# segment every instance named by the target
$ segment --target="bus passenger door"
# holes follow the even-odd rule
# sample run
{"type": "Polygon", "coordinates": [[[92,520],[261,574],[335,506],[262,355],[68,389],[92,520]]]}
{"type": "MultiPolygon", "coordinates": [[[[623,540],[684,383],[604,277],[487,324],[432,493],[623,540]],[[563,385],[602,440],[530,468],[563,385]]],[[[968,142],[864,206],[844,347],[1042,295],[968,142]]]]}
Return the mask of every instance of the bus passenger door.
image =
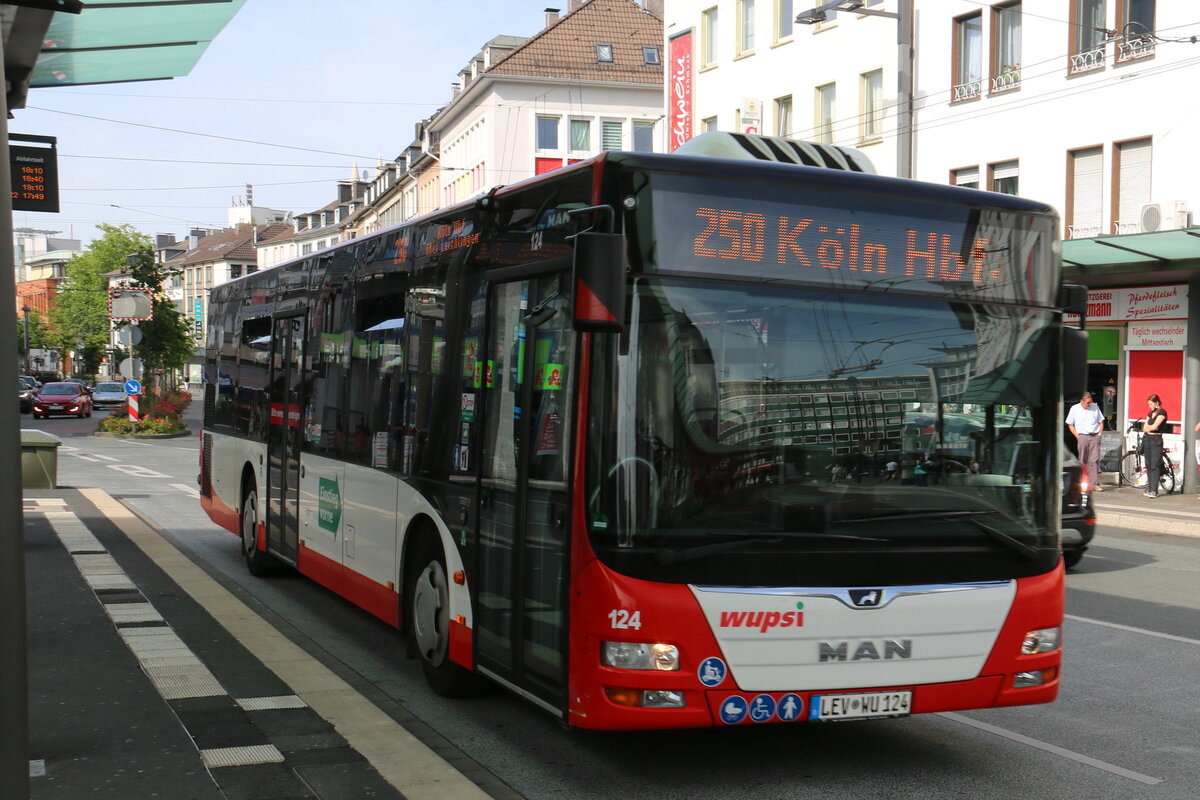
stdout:
{"type": "Polygon", "coordinates": [[[267,480],[267,545],[270,550],[288,563],[295,564],[297,557],[299,522],[300,446],[302,431],[302,402],[301,393],[304,339],[306,334],[306,319],[302,316],[274,319],[272,342],[273,347],[269,397],[268,461],[267,480]]]}
{"type": "Polygon", "coordinates": [[[574,336],[567,299],[559,290],[569,285],[565,277],[553,274],[493,286],[488,299],[488,334],[483,366],[485,397],[483,438],[481,446],[476,628],[476,651],[479,669],[512,685],[556,712],[565,714],[569,495],[567,486],[574,336]]]}

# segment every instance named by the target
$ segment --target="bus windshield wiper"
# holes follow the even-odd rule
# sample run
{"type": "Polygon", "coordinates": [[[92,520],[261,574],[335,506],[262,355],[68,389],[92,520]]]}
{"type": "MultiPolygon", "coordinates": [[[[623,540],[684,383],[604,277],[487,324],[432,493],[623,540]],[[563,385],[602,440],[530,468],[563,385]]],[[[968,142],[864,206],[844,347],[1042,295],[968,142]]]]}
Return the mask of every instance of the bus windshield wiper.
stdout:
{"type": "Polygon", "coordinates": [[[1041,556],[1041,551],[1017,539],[1009,534],[978,519],[979,515],[993,515],[1001,512],[985,510],[946,510],[944,511],[922,511],[840,520],[839,524],[852,524],[883,521],[930,519],[962,519],[1028,560],[1038,560],[1041,556]]]}
{"type": "MultiPolygon", "coordinates": [[[[777,544],[787,539],[830,539],[863,542],[886,542],[887,540],[874,537],[844,534],[833,534],[817,532],[791,531],[764,536],[751,536],[684,548],[665,549],[660,552],[657,558],[658,565],[669,565],[697,559],[755,544],[777,544]]],[[[738,534],[710,533],[709,536],[734,536],[738,534]]]]}

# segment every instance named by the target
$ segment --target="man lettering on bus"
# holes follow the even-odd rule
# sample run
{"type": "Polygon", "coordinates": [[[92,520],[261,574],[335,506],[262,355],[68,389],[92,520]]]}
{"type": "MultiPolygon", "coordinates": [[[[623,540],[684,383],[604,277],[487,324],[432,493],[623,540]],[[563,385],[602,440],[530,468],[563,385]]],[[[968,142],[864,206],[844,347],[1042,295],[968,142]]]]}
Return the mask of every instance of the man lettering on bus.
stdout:
{"type": "Polygon", "coordinates": [[[1090,489],[1097,492],[1102,491],[1099,481],[1100,434],[1103,428],[1104,418],[1102,411],[1094,402],[1091,393],[1084,391],[1080,401],[1071,408],[1066,419],[1067,427],[1076,438],[1078,443],[1077,449],[1079,461],[1086,467],[1090,489]]]}

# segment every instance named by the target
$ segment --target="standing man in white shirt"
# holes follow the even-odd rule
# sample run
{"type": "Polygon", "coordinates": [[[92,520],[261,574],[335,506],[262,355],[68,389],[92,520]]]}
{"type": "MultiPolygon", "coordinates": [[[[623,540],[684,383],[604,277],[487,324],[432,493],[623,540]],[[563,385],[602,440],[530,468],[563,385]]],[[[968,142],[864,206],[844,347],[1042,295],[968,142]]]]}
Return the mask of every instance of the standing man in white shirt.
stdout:
{"type": "Polygon", "coordinates": [[[1079,460],[1087,470],[1089,484],[1092,490],[1098,492],[1102,491],[1099,481],[1100,434],[1103,429],[1104,417],[1102,411],[1094,402],[1091,394],[1085,391],[1082,395],[1080,401],[1071,408],[1066,419],[1066,425],[1078,442],[1077,450],[1079,460]]]}

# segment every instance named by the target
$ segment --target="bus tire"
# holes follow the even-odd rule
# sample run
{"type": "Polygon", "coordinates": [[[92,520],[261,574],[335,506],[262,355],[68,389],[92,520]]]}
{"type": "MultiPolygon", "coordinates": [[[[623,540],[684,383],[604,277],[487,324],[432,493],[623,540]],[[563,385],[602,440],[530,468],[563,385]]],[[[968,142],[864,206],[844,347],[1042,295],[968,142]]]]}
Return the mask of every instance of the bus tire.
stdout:
{"type": "Polygon", "coordinates": [[[244,492],[240,517],[241,521],[241,548],[249,573],[255,577],[264,577],[274,572],[274,559],[267,553],[259,548],[259,531],[257,505],[257,490],[250,488],[244,492]]]}
{"type": "Polygon", "coordinates": [[[408,615],[407,626],[427,682],[437,694],[448,697],[465,696],[478,693],[484,684],[480,677],[451,660],[449,653],[450,622],[449,607],[449,581],[441,548],[426,534],[415,546],[408,561],[406,585],[408,615]]]}

